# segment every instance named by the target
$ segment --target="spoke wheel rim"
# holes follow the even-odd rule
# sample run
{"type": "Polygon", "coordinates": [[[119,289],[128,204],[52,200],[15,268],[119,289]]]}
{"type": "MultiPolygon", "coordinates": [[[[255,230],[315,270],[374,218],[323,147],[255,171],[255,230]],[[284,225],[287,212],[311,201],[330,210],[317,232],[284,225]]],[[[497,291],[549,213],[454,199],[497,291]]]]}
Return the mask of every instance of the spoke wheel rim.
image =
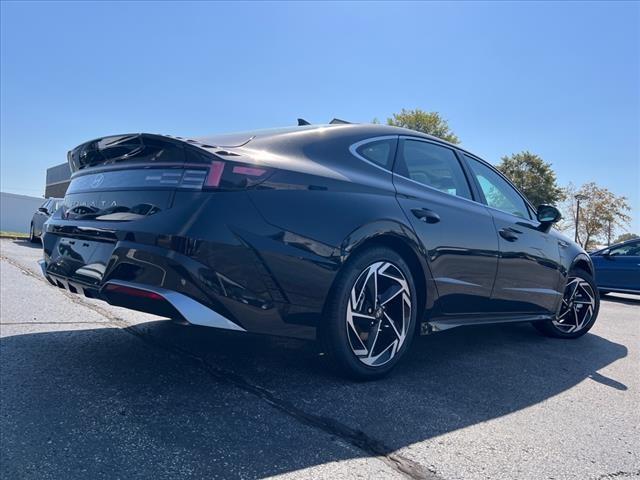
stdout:
{"type": "Polygon", "coordinates": [[[553,321],[554,326],[564,333],[575,333],[585,328],[590,322],[593,317],[595,308],[595,295],[590,283],[579,277],[570,277],[565,288],[559,313],[553,321]]]}
{"type": "Polygon", "coordinates": [[[356,280],[351,291],[346,316],[346,327],[350,348],[359,361],[370,367],[379,367],[389,362],[395,357],[406,341],[412,312],[411,293],[406,278],[400,269],[391,262],[382,261],[371,264],[363,270],[356,280]]]}

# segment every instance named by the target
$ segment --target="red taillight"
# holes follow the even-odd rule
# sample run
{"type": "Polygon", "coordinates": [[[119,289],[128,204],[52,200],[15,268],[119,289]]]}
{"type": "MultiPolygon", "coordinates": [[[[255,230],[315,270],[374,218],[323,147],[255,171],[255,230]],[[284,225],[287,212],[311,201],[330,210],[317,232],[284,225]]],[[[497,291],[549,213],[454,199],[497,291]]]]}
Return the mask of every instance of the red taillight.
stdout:
{"type": "Polygon", "coordinates": [[[252,187],[262,182],[269,176],[272,171],[271,169],[233,162],[228,162],[220,160],[216,160],[211,162],[210,166],[203,184],[203,189],[239,190],[252,187]]]}
{"type": "Polygon", "coordinates": [[[219,187],[223,172],[224,172],[225,162],[221,161],[213,161],[210,168],[204,184],[207,187],[219,187]]]}
{"type": "Polygon", "coordinates": [[[137,288],[114,284],[109,284],[105,286],[105,291],[112,293],[116,293],[123,294],[136,297],[149,299],[151,300],[164,301],[164,298],[160,295],[154,292],[137,288]]]}
{"type": "Polygon", "coordinates": [[[260,177],[266,173],[266,169],[255,168],[251,167],[235,166],[233,169],[233,173],[250,176],[256,177],[260,177]]]}

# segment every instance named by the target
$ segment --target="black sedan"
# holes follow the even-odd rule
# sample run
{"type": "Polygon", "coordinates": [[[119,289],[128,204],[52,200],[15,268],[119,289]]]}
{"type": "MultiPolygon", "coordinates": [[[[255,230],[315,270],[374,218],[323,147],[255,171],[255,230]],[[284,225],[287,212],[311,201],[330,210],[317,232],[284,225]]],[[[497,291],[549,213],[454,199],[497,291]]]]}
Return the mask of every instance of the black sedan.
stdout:
{"type": "Polygon", "coordinates": [[[602,295],[611,292],[640,294],[640,239],[635,239],[614,245],[590,254],[595,268],[597,285],[602,295]]]}
{"type": "Polygon", "coordinates": [[[42,234],[44,224],[59,207],[62,203],[62,199],[56,198],[49,198],[43,203],[33,215],[30,223],[29,240],[33,243],[38,241],[42,234]]]}
{"type": "Polygon", "coordinates": [[[63,206],[45,224],[43,273],[53,285],[113,304],[170,317],[183,323],[239,331],[319,339],[338,370],[356,378],[372,379],[388,373],[407,351],[414,336],[459,326],[499,322],[532,322],[543,334],[571,339],[585,334],[595,323],[600,303],[591,259],[579,246],[550,227],[561,217],[556,207],[542,205],[534,208],[500,172],[472,153],[428,135],[401,128],[378,125],[328,124],[198,138],[137,134],[104,137],[83,144],[69,152],[68,159],[73,175],[63,206]]]}

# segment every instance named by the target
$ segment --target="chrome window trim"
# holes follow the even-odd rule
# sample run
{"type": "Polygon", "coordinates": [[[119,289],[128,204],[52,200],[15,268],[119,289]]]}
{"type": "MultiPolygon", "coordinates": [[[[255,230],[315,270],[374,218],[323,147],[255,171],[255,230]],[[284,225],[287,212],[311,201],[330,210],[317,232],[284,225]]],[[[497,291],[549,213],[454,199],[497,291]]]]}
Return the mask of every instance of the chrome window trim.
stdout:
{"type": "MultiPolygon", "coordinates": [[[[356,151],[357,149],[366,144],[375,142],[379,141],[390,140],[398,140],[399,136],[397,135],[384,135],[386,136],[371,137],[352,144],[349,148],[350,153],[355,157],[383,171],[391,174],[393,169],[388,169],[381,166],[364,157],[356,151]]],[[[391,167],[393,168],[393,164],[391,167]]]]}

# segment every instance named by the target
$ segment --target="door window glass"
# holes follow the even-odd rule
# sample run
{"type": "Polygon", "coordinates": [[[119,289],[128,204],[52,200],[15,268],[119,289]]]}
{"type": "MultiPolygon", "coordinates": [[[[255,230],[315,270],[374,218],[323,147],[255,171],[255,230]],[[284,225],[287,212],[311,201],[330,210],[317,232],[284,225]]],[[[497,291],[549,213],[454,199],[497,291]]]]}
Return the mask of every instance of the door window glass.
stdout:
{"type": "Polygon", "coordinates": [[[471,169],[476,178],[489,206],[523,218],[531,218],[527,204],[514,188],[495,171],[481,162],[469,156],[465,155],[471,169]]]}
{"type": "Polygon", "coordinates": [[[616,247],[611,249],[609,255],[612,256],[640,256],[640,242],[633,242],[628,244],[616,247]]]}
{"type": "Polygon", "coordinates": [[[397,170],[399,174],[417,182],[449,194],[471,199],[471,193],[463,170],[455,154],[451,149],[430,143],[411,140],[404,140],[402,161],[397,170]]]}

